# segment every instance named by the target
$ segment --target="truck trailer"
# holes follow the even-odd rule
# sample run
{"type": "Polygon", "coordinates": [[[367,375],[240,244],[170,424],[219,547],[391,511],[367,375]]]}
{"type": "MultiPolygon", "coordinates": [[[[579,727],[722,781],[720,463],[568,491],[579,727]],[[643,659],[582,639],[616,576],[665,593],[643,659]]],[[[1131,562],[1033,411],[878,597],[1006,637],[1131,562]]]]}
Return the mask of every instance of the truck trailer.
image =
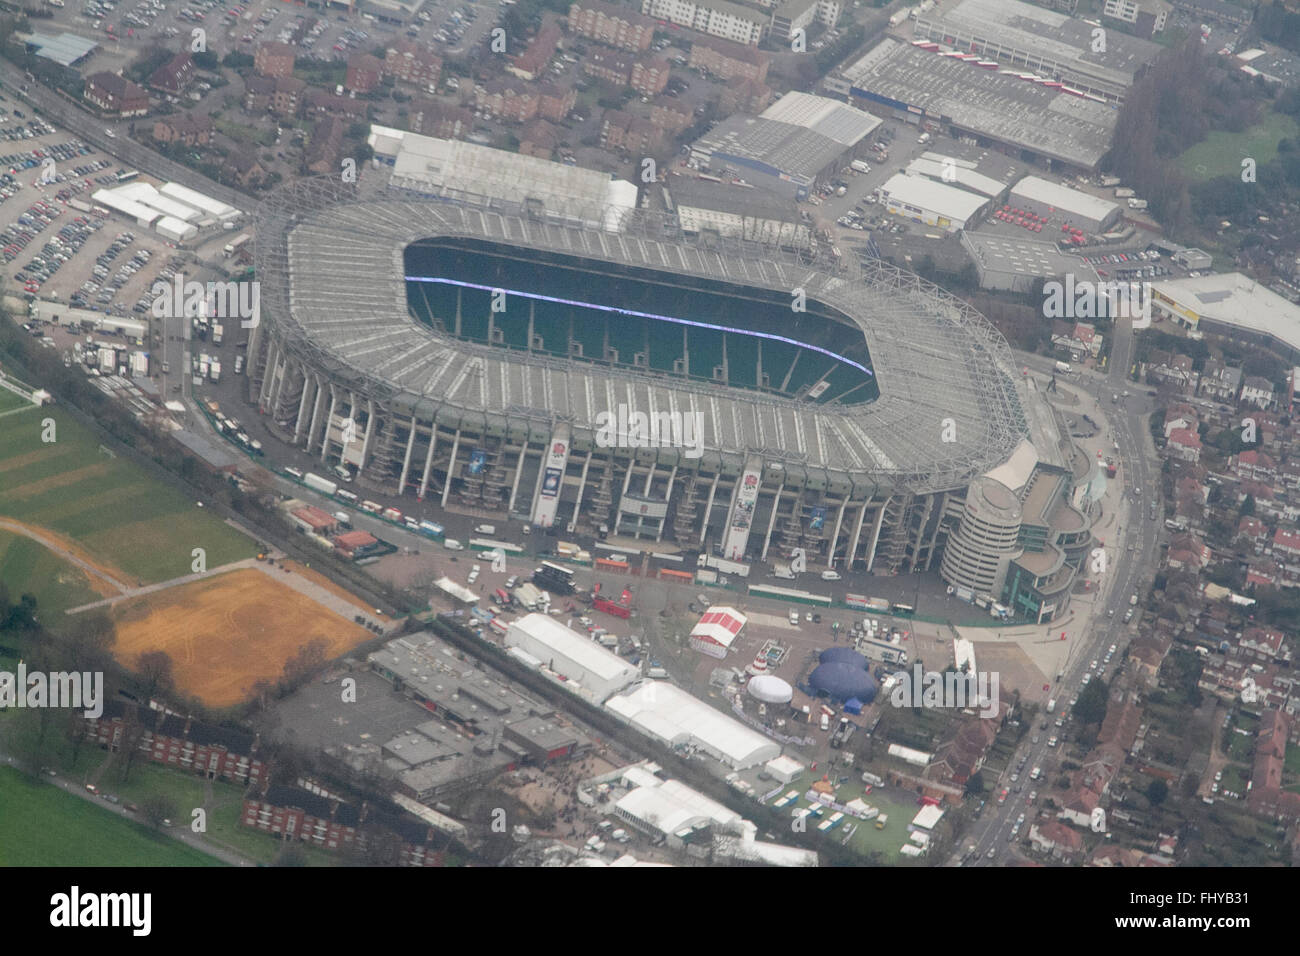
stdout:
{"type": "Polygon", "coordinates": [[[303,478],[303,484],[312,489],[327,495],[332,496],[337,492],[338,488],[337,483],[311,473],[306,473],[303,478]]]}

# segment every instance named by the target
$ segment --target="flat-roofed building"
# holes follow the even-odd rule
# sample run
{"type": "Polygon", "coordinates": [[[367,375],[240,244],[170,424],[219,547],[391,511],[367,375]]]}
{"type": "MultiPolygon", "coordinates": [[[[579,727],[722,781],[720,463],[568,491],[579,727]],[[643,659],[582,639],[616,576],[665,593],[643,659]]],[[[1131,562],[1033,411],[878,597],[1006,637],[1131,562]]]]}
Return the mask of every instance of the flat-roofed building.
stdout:
{"type": "Polygon", "coordinates": [[[1012,205],[1042,217],[1096,234],[1107,231],[1120,219],[1122,211],[1118,204],[1036,176],[1026,176],[1011,188],[1009,200],[1012,205]]]}
{"type": "Polygon", "coordinates": [[[952,232],[965,228],[979,218],[990,202],[989,197],[919,176],[896,174],[879,188],[880,199],[888,212],[915,222],[952,232]]]}

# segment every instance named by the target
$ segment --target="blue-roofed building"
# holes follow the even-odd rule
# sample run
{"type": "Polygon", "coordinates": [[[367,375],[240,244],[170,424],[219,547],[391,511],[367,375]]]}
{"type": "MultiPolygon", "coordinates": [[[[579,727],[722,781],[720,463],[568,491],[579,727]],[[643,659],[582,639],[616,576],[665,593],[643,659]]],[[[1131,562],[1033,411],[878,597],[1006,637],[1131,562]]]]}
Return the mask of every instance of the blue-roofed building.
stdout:
{"type": "Polygon", "coordinates": [[[99,45],[97,41],[66,32],[55,35],[34,32],[29,35],[18,37],[26,44],[28,51],[66,67],[72,67],[88,57],[99,45]]]}

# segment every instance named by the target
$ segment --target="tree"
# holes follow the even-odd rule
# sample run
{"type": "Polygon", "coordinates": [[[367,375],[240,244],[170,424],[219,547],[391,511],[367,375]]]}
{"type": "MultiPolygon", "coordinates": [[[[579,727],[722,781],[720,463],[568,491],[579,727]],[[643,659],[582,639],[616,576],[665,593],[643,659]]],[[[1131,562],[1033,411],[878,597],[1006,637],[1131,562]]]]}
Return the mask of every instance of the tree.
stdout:
{"type": "Polygon", "coordinates": [[[986,786],[981,771],[976,771],[968,780],[965,787],[965,796],[971,796],[978,795],[986,791],[986,786]]]}
{"type": "Polygon", "coordinates": [[[154,793],[142,799],[140,805],[140,815],[147,823],[155,828],[163,827],[165,821],[170,820],[178,814],[178,806],[172,798],[166,794],[160,793],[154,793]]]}
{"type": "Polygon", "coordinates": [[[146,701],[152,699],[157,693],[166,696],[174,687],[174,674],[173,661],[165,651],[154,650],[142,653],[137,660],[137,670],[142,683],[141,689],[146,701]]]}
{"type": "Polygon", "coordinates": [[[1148,786],[1146,790],[1146,794],[1153,806],[1157,806],[1163,803],[1168,795],[1169,789],[1167,784],[1163,779],[1155,778],[1148,786]]]}
{"type": "Polygon", "coordinates": [[[327,661],[326,653],[328,645],[324,639],[318,637],[299,647],[297,653],[284,664],[281,682],[281,687],[284,692],[290,692],[309,680],[327,661]]]}
{"type": "Polygon", "coordinates": [[[1253,495],[1247,494],[1242,503],[1240,510],[1240,517],[1249,517],[1254,515],[1256,511],[1256,501],[1253,495]]]}
{"type": "Polygon", "coordinates": [[[1107,685],[1100,679],[1094,679],[1081,691],[1073,711],[1081,724],[1101,724],[1104,720],[1108,702],[1107,685]]]}

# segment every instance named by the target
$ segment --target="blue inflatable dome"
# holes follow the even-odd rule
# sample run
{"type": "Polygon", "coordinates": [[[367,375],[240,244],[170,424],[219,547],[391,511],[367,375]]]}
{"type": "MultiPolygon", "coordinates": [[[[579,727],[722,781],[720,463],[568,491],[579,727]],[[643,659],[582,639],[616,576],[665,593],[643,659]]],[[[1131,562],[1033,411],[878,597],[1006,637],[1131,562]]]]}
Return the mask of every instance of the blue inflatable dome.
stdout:
{"type": "Polygon", "coordinates": [[[834,663],[845,663],[865,670],[868,666],[868,661],[863,655],[847,646],[837,646],[823,651],[819,656],[819,663],[823,664],[834,663]]]}
{"type": "Polygon", "coordinates": [[[849,663],[832,661],[820,664],[809,677],[809,684],[817,694],[824,694],[833,700],[844,701],[856,698],[864,704],[870,703],[874,698],[876,691],[876,683],[868,672],[861,667],[849,663]]]}

